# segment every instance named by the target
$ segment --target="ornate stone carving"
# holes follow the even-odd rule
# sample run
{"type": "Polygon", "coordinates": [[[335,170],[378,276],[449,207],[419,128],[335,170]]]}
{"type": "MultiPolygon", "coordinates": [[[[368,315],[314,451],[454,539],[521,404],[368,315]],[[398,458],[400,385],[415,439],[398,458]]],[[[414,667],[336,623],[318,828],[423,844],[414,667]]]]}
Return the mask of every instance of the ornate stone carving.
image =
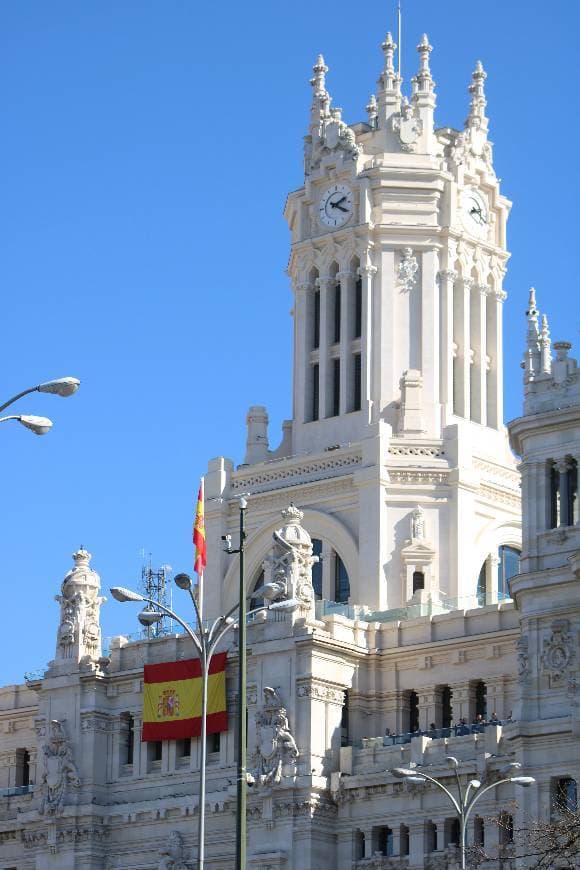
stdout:
{"type": "Polygon", "coordinates": [[[319,167],[324,157],[341,151],[345,158],[356,160],[361,150],[356,141],[356,136],[354,132],[342,119],[342,109],[338,107],[330,108],[330,98],[328,93],[323,101],[318,128],[314,134],[310,153],[306,155],[306,169],[307,173],[319,167]]]}
{"type": "Polygon", "coordinates": [[[529,672],[529,659],[528,640],[527,636],[523,635],[518,640],[516,644],[518,681],[523,682],[527,679],[529,672]]]}
{"type": "Polygon", "coordinates": [[[401,109],[400,113],[394,115],[392,119],[392,129],[397,134],[402,151],[411,153],[415,151],[417,141],[423,130],[423,121],[415,115],[413,107],[404,96],[401,103],[401,109]]]}
{"type": "Polygon", "coordinates": [[[343,707],[344,703],[344,698],[345,690],[331,685],[318,682],[310,682],[299,683],[297,689],[297,696],[300,698],[305,698],[313,700],[323,701],[343,707]]]}
{"type": "Polygon", "coordinates": [[[292,504],[281,512],[285,525],[273,533],[274,544],[270,554],[264,563],[264,579],[266,583],[274,584],[279,591],[279,596],[292,600],[296,603],[295,617],[314,618],[314,590],[312,584],[312,564],[319,558],[312,555],[312,543],[309,533],[300,525],[304,514],[292,504]]]}
{"type": "Polygon", "coordinates": [[[166,844],[159,849],[160,860],[158,866],[158,870],[187,870],[185,847],[182,836],[178,831],[174,830],[170,832],[166,844]]]}
{"type": "Polygon", "coordinates": [[[544,639],[541,659],[543,671],[548,673],[555,682],[560,682],[571,662],[574,655],[574,644],[573,637],[569,630],[570,624],[568,619],[555,619],[551,625],[551,635],[548,639],[544,639]]]}
{"type": "Polygon", "coordinates": [[[416,282],[416,277],[419,267],[417,259],[413,254],[412,248],[407,247],[402,250],[402,255],[398,267],[398,282],[400,287],[406,292],[410,291],[416,282]]]}
{"type": "Polygon", "coordinates": [[[77,768],[72,756],[72,751],[62,723],[57,720],[51,720],[48,724],[48,731],[46,740],[42,748],[43,769],[40,780],[41,800],[39,813],[54,816],[62,814],[66,795],[68,787],[78,788],[81,784],[77,768]]]}
{"type": "Polygon", "coordinates": [[[99,596],[100,582],[99,575],[89,567],[91,554],[82,548],[73,554],[75,565],[73,569],[67,573],[62,584],[61,594],[54,598],[60,605],[60,621],[57,639],[57,660],[68,660],[77,661],[98,659],[101,655],[101,634],[99,618],[101,605],[106,599],[99,596]]]}
{"type": "Polygon", "coordinates": [[[411,515],[411,539],[425,539],[426,536],[425,531],[425,515],[421,506],[417,504],[417,506],[411,515]]]}
{"type": "Polygon", "coordinates": [[[256,750],[253,757],[255,766],[254,777],[257,784],[262,785],[279,783],[282,778],[284,765],[294,765],[299,756],[298,748],[290,730],[287,714],[277,690],[266,686],[263,691],[264,695],[264,702],[261,709],[255,714],[256,730],[256,750]]]}

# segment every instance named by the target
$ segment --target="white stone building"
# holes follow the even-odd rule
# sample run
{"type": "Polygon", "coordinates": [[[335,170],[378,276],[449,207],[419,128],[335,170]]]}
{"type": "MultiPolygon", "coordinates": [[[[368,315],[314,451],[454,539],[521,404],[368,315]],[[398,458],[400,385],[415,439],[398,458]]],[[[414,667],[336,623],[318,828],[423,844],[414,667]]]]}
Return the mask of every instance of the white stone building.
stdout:
{"type": "MultiPolygon", "coordinates": [[[[489,867],[523,867],[508,830],[489,821],[503,814],[517,828],[527,816],[549,817],[554,796],[565,792],[573,802],[580,772],[577,645],[580,634],[580,534],[576,471],[580,448],[580,375],[563,342],[552,359],[547,321],[538,322],[535,295],[529,296],[524,415],[510,425],[512,446],[522,458],[523,502],[520,506],[520,478],[502,420],[502,281],[507,262],[506,223],[510,207],[493,169],[481,63],[474,68],[464,131],[434,125],[435,92],[427,37],[418,44],[419,66],[407,101],[395,69],[393,39],[387,34],[378,91],[367,105],[368,122],[347,126],[327,93],[323,57],[314,66],[312,111],[305,145],[305,185],[289,196],[286,208],[292,243],[289,272],[295,298],[293,413],[277,450],[269,451],[266,408],[249,408],[246,461],[237,469],[224,457],[211,460],[205,480],[208,551],[205,615],[213,618],[236,604],[238,562],[223,551],[222,535],[237,536],[238,495],[249,491],[247,550],[248,594],[272,572],[283,571],[303,603],[294,615],[273,614],[251,624],[248,634],[249,753],[256,780],[249,794],[249,868],[440,868],[457,866],[457,828],[451,808],[433,788],[411,787],[391,775],[392,767],[415,764],[443,781],[452,776],[444,758],[457,757],[462,777],[490,782],[518,762],[538,783],[517,795],[510,784],[490,792],[470,824],[470,837],[497,859],[489,867]],[[292,558],[273,535],[277,528],[292,558]]],[[[193,867],[196,850],[199,740],[140,743],[143,665],[193,656],[192,644],[181,635],[134,642],[115,637],[104,657],[100,639],[100,580],[82,549],[62,584],[55,658],[43,674],[0,690],[0,868],[20,870],[193,867]]],[[[236,751],[233,728],[208,746],[207,865],[212,870],[233,868],[236,751]]],[[[228,709],[236,714],[235,636],[228,671],[228,709]]]]}

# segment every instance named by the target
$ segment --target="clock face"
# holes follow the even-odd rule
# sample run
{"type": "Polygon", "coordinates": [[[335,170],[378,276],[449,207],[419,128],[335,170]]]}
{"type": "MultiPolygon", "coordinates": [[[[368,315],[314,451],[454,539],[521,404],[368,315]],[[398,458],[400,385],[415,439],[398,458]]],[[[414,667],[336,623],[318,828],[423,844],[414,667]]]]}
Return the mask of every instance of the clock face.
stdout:
{"type": "Polygon", "coordinates": [[[489,226],[489,216],[488,207],[486,201],[479,191],[474,188],[468,188],[464,190],[462,198],[462,214],[463,222],[467,230],[473,234],[483,237],[487,235],[487,231],[489,226]]]}
{"type": "Polygon", "coordinates": [[[343,184],[337,184],[327,189],[320,200],[319,211],[319,221],[324,225],[333,228],[341,227],[350,219],[353,213],[353,196],[352,192],[348,186],[343,184]]]}

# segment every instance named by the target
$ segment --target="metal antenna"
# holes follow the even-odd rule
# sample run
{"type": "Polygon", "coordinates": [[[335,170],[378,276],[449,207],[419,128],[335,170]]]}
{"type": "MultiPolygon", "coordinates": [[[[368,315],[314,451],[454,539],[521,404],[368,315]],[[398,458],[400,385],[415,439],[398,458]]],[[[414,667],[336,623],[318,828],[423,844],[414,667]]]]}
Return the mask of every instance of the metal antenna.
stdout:
{"type": "Polygon", "coordinates": [[[398,76],[401,81],[401,51],[402,47],[401,43],[402,37],[401,9],[401,0],[397,0],[397,14],[398,36],[398,76]]]}

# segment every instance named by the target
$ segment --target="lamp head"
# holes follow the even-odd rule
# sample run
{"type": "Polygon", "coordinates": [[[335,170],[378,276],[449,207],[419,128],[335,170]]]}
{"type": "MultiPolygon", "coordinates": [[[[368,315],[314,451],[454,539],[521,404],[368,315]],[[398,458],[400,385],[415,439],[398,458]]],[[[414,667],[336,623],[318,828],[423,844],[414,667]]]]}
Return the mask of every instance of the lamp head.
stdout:
{"type": "Polygon", "coordinates": [[[459,766],[459,762],[457,758],[453,756],[447,756],[445,760],[450,768],[456,768],[459,766]]]}
{"type": "Polygon", "coordinates": [[[179,588],[183,590],[187,590],[191,589],[193,584],[191,578],[188,574],[184,573],[178,573],[174,578],[174,582],[179,588]]]}
{"type": "Polygon", "coordinates": [[[480,781],[476,779],[472,779],[469,783],[470,786],[474,789],[479,789],[481,786],[481,781],[480,781]]]}
{"type": "Polygon", "coordinates": [[[43,435],[49,432],[53,424],[49,418],[35,415],[18,415],[16,418],[21,424],[33,432],[38,435],[43,435]]]}
{"type": "Polygon", "coordinates": [[[283,600],[274,602],[268,606],[268,610],[287,612],[293,612],[299,608],[300,602],[296,599],[285,599],[283,600]]]}
{"type": "Polygon", "coordinates": [[[425,783],[425,779],[422,776],[418,775],[410,775],[412,776],[405,777],[405,781],[409,783],[416,784],[421,784],[425,783]]]}
{"type": "Polygon", "coordinates": [[[148,607],[141,611],[138,615],[139,622],[144,626],[149,627],[161,621],[163,617],[163,614],[148,607]]]}
{"type": "Polygon", "coordinates": [[[114,599],[120,602],[137,601],[142,601],[145,599],[140,594],[123,587],[113,587],[109,589],[114,599]]]}
{"type": "Polygon", "coordinates": [[[78,389],[80,385],[80,380],[73,377],[63,377],[65,378],[56,379],[42,383],[36,388],[40,392],[49,393],[58,395],[62,397],[67,397],[75,393],[78,389]]]}
{"type": "Polygon", "coordinates": [[[510,781],[515,784],[524,787],[528,787],[535,783],[536,781],[534,777],[526,776],[518,776],[514,777],[510,777],[510,781]]]}
{"type": "Polygon", "coordinates": [[[401,779],[405,779],[416,776],[416,771],[412,769],[406,768],[397,767],[390,769],[390,773],[397,778],[401,779]]]}

